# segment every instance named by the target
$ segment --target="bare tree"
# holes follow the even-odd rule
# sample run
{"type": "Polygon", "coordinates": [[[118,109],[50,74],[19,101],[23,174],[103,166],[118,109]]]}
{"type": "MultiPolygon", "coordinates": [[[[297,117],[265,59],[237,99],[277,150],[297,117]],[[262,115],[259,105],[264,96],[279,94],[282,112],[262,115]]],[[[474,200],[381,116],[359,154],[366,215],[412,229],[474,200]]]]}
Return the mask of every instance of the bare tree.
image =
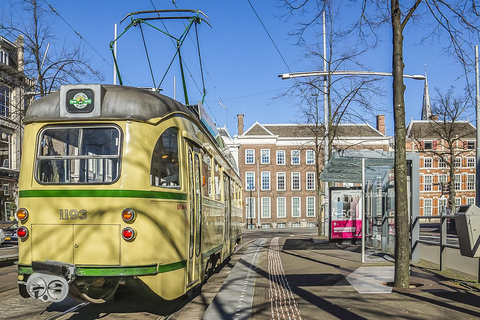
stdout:
{"type": "MultiPolygon", "coordinates": [[[[409,272],[409,260],[410,256],[409,235],[410,230],[408,212],[407,177],[405,111],[405,104],[404,100],[405,86],[403,82],[404,68],[403,48],[404,38],[403,33],[406,27],[414,23],[422,23],[427,17],[431,19],[432,23],[423,27],[426,33],[425,39],[446,36],[449,40],[445,50],[454,55],[464,68],[466,75],[471,69],[473,60],[467,55],[472,49],[472,41],[478,41],[480,28],[479,23],[480,15],[475,1],[453,0],[448,2],[444,0],[419,0],[411,1],[389,0],[390,7],[386,7],[384,1],[374,0],[360,0],[352,2],[361,4],[359,18],[350,30],[358,35],[358,40],[364,44],[372,43],[370,39],[378,39],[377,34],[378,28],[386,22],[391,26],[392,40],[393,105],[395,132],[395,228],[396,232],[395,251],[395,275],[394,286],[407,289],[410,281],[409,272]]],[[[289,13],[302,12],[309,3],[320,4],[325,4],[328,0],[280,0],[288,9],[289,13]]]]}
{"type": "Polygon", "coordinates": [[[67,43],[62,46],[57,40],[51,28],[52,22],[51,18],[52,8],[42,0],[21,0],[11,4],[12,11],[9,19],[1,24],[0,29],[9,34],[14,36],[23,35],[25,47],[25,73],[32,79],[34,79],[34,86],[33,91],[40,96],[44,96],[54,90],[58,89],[60,85],[78,82],[82,82],[87,78],[102,79],[101,73],[92,67],[88,58],[86,58],[82,47],[79,43],[67,43]]]}

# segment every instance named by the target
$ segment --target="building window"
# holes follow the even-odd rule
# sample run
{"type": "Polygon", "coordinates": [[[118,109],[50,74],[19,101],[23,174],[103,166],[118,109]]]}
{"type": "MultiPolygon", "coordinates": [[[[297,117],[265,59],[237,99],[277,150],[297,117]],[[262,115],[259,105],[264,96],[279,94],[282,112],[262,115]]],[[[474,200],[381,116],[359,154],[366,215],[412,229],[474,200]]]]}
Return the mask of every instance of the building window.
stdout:
{"type": "Polygon", "coordinates": [[[307,150],[306,153],[306,164],[309,165],[314,165],[315,163],[315,154],[314,150],[307,150]]]}
{"type": "Polygon", "coordinates": [[[454,167],[459,168],[462,166],[462,158],[460,157],[456,157],[454,163],[454,167]]]}
{"type": "Polygon", "coordinates": [[[439,168],[446,168],[447,166],[446,160],[443,158],[439,158],[438,163],[439,168]]]}
{"type": "Polygon", "coordinates": [[[300,190],[300,172],[293,172],[291,173],[292,181],[292,190],[300,190]]]}
{"type": "Polygon", "coordinates": [[[468,174],[467,177],[467,190],[475,190],[475,175],[473,174],[468,174]]]}
{"type": "Polygon", "coordinates": [[[446,183],[447,181],[447,175],[445,174],[440,174],[439,177],[439,183],[446,183]]]}
{"type": "Polygon", "coordinates": [[[315,217],[315,197],[307,197],[307,217],[315,217]]]}
{"type": "Polygon", "coordinates": [[[276,151],[277,166],[278,165],[285,165],[285,151],[283,150],[280,150],[276,151]]]}
{"type": "Polygon", "coordinates": [[[475,203],[475,198],[473,197],[468,197],[466,201],[466,204],[469,205],[474,205],[475,203]]]}
{"type": "Polygon", "coordinates": [[[292,217],[300,217],[300,208],[301,204],[300,201],[300,197],[292,197],[292,217]]]}
{"type": "Polygon", "coordinates": [[[0,116],[9,117],[10,105],[10,88],[6,86],[2,85],[0,85],[0,116]]]}
{"type": "Polygon", "coordinates": [[[455,198],[455,206],[457,207],[461,205],[462,203],[461,198],[455,198]]]}
{"type": "Polygon", "coordinates": [[[278,197],[277,200],[277,218],[285,218],[286,216],[286,198],[284,197],[278,197]]]}
{"type": "Polygon", "coordinates": [[[307,172],[306,175],[306,189],[309,190],[315,190],[315,172],[307,172]]]}
{"type": "Polygon", "coordinates": [[[445,198],[441,198],[437,201],[439,201],[439,214],[441,215],[445,215],[446,213],[447,203],[447,199],[445,198]]]}
{"type": "Polygon", "coordinates": [[[432,168],[433,159],[429,157],[428,158],[424,158],[424,167],[427,168],[432,168]]]}
{"type": "Polygon", "coordinates": [[[432,199],[424,199],[424,214],[425,216],[429,216],[432,215],[432,199]]]}
{"type": "Polygon", "coordinates": [[[291,164],[294,165],[299,165],[300,163],[300,151],[298,150],[292,150],[291,153],[291,164]]]}
{"type": "Polygon", "coordinates": [[[271,198],[269,197],[262,197],[261,200],[261,209],[262,207],[261,216],[263,218],[270,218],[271,216],[271,198]]]}
{"type": "Polygon", "coordinates": [[[285,179],[286,175],[285,172],[277,172],[277,191],[284,191],[286,190],[285,179]]]}
{"type": "Polygon", "coordinates": [[[475,150],[475,141],[467,141],[467,149],[473,150],[474,148],[475,150]]]}
{"type": "Polygon", "coordinates": [[[475,157],[468,157],[467,160],[467,167],[472,168],[474,168],[475,167],[476,159],[475,157]]]}
{"type": "Polygon", "coordinates": [[[255,160],[255,150],[253,149],[246,149],[245,152],[245,163],[248,164],[254,164],[255,160]]]}
{"type": "Polygon", "coordinates": [[[261,163],[264,164],[269,164],[270,162],[270,149],[261,149],[261,163]]]}
{"type": "Polygon", "coordinates": [[[455,190],[461,190],[461,175],[459,174],[455,174],[454,179],[454,186],[455,190]]]}
{"type": "Polygon", "coordinates": [[[427,150],[432,150],[433,148],[433,142],[431,141],[424,141],[424,149],[427,150]]]}
{"type": "Polygon", "coordinates": [[[432,191],[432,175],[424,175],[424,191],[432,191]]]}
{"type": "Polygon", "coordinates": [[[270,190],[270,172],[266,171],[268,172],[261,172],[261,190],[270,190]]]}
{"type": "MultiPolygon", "coordinates": [[[[255,198],[253,197],[246,197],[245,205],[246,213],[246,218],[249,219],[254,219],[255,217],[255,198]]],[[[247,223],[250,223],[250,221],[247,221],[247,223]]]]}
{"type": "Polygon", "coordinates": [[[255,188],[255,172],[246,172],[246,190],[254,190],[255,188]]]}

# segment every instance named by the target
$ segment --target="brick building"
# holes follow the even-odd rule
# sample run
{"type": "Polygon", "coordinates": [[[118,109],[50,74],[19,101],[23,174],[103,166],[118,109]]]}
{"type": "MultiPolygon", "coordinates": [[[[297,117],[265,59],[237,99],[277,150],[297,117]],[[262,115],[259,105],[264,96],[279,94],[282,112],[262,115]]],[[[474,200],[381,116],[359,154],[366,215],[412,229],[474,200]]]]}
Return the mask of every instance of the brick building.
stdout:
{"type": "MultiPolygon", "coordinates": [[[[322,196],[316,185],[316,165],[318,160],[320,173],[323,167],[323,150],[317,160],[315,156],[315,126],[306,124],[263,124],[256,122],[243,133],[243,115],[238,115],[238,133],[226,144],[238,149],[237,158],[240,174],[243,180],[243,189],[244,219],[245,225],[252,225],[256,227],[269,228],[301,227],[316,226],[322,214],[321,210],[322,196]]],[[[377,116],[377,129],[367,124],[341,124],[336,129],[336,136],[333,142],[333,149],[342,149],[351,148],[356,149],[389,150],[390,139],[385,134],[385,123],[384,116],[377,116]]],[[[318,137],[323,137],[324,130],[322,125],[319,129],[318,137]]]]}
{"type": "Polygon", "coordinates": [[[476,129],[469,121],[444,122],[433,119],[425,120],[412,120],[407,128],[406,152],[417,152],[420,156],[420,215],[438,215],[447,210],[448,194],[443,190],[450,180],[450,167],[449,163],[453,163],[454,173],[455,206],[475,203],[476,147],[476,129]],[[441,133],[444,126],[453,133],[451,142],[453,145],[451,149],[447,140],[442,138],[441,133]]]}

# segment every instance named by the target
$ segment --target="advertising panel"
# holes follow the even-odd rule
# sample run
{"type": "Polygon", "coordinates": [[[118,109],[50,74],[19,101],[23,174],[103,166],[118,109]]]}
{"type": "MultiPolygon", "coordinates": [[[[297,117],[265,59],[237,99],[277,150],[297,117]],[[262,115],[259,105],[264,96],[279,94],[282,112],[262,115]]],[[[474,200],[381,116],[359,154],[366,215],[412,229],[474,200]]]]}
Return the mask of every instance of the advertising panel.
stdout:
{"type": "Polygon", "coordinates": [[[331,239],[352,239],[361,238],[362,219],[363,205],[361,200],[362,198],[362,192],[360,188],[331,188],[330,193],[331,224],[330,226],[331,230],[330,234],[331,239]]]}

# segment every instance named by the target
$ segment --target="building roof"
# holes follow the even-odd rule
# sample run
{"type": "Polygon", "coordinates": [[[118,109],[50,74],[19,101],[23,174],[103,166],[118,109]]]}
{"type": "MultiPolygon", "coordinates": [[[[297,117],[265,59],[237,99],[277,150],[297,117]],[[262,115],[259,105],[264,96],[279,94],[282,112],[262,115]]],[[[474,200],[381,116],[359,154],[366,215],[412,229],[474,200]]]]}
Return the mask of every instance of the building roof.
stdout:
{"type": "Polygon", "coordinates": [[[451,132],[453,137],[460,139],[476,139],[476,128],[468,121],[444,122],[440,120],[412,120],[407,128],[407,138],[414,139],[439,139],[445,136],[447,132],[451,132]]]}
{"type": "MultiPolygon", "coordinates": [[[[242,136],[246,137],[251,136],[273,136],[294,138],[305,137],[311,137],[315,135],[315,125],[311,124],[261,124],[256,121],[242,136]]],[[[385,137],[377,130],[367,124],[340,124],[335,127],[337,137],[349,137],[353,136],[370,137],[385,137]]],[[[318,128],[320,136],[324,135],[324,126],[320,125],[318,128]]]]}

